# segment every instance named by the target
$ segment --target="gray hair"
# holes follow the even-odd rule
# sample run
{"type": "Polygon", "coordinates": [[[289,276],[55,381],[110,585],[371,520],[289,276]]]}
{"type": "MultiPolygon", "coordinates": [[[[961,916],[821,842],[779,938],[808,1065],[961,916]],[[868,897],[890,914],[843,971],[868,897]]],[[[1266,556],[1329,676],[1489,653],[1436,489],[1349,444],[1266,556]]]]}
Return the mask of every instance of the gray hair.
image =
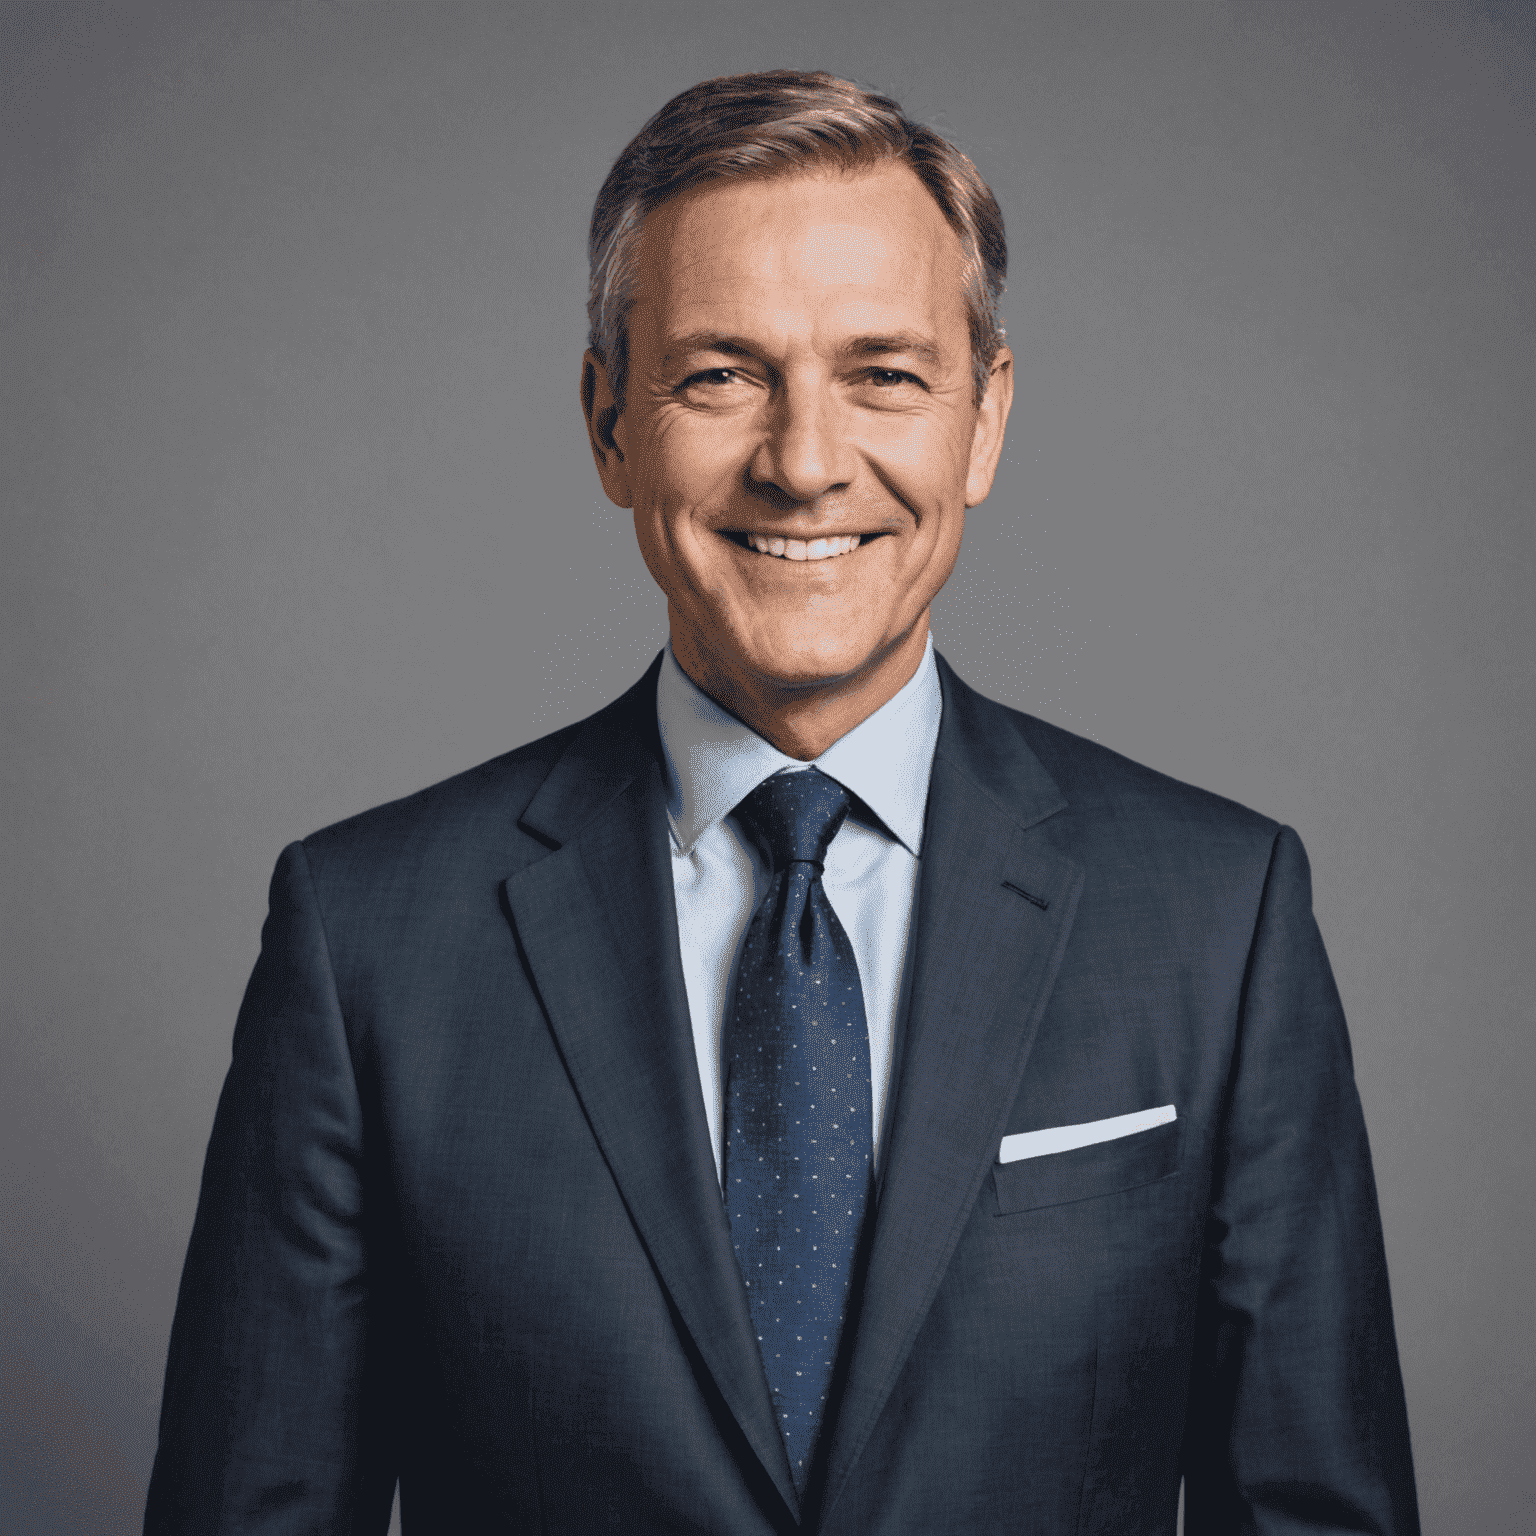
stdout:
{"type": "Polygon", "coordinates": [[[628,369],[627,318],[635,296],[639,237],[646,216],[668,199],[692,187],[714,180],[760,179],[822,165],[848,172],[890,159],[907,164],[921,180],[960,239],[965,255],[964,295],[970,332],[975,399],[979,406],[1004,332],[997,312],[1008,268],[1004,222],[997,201],[969,158],[936,131],[907,119],[898,102],[826,73],[778,70],[706,80],[673,98],[647,122],[614,163],[596,199],[589,234],[589,345],[606,369],[617,409],[623,410],[628,369]]]}

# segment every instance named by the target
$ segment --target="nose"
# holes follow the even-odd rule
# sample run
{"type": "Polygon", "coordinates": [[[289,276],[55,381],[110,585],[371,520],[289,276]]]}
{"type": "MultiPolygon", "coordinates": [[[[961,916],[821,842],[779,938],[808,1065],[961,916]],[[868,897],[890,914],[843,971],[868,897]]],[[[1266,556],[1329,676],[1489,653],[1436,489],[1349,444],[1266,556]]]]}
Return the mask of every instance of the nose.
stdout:
{"type": "Polygon", "coordinates": [[[851,450],[847,442],[844,413],[831,388],[824,381],[802,375],[785,377],[771,406],[766,430],[748,465],[749,478],[759,485],[772,486],[794,503],[809,503],[832,491],[846,487],[852,477],[851,450]]]}

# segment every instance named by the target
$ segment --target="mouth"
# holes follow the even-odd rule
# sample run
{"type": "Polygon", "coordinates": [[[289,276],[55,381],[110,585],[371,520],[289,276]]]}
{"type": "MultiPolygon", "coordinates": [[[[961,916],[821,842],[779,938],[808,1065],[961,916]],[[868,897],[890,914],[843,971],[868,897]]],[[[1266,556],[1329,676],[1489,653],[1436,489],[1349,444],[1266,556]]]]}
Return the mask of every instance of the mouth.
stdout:
{"type": "Polygon", "coordinates": [[[749,532],[729,531],[725,536],[740,547],[767,557],[799,562],[816,562],[839,557],[853,552],[863,543],[875,538],[878,534],[855,534],[820,537],[809,540],[749,532]]]}

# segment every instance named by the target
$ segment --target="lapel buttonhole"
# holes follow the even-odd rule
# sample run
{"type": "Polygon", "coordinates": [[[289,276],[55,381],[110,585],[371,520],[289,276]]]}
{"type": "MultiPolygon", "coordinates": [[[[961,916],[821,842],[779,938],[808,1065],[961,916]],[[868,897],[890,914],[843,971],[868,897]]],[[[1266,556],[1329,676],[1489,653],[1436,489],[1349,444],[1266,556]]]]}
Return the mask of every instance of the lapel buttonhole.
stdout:
{"type": "Polygon", "coordinates": [[[1048,909],[1049,901],[1026,890],[1010,881],[1003,881],[1003,887],[1012,891],[1030,903],[1042,910],[1048,909]]]}

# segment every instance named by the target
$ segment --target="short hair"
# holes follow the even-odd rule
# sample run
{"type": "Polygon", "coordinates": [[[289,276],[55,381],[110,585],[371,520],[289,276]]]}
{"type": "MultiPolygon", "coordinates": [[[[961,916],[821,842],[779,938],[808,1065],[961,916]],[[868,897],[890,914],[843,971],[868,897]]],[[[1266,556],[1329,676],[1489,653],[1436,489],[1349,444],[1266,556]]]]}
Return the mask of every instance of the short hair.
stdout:
{"type": "Polygon", "coordinates": [[[979,406],[1004,332],[997,314],[1008,263],[1001,207],[969,158],[939,133],[907,118],[896,101],[824,72],[772,71],[706,80],[675,96],[643,126],[613,165],[595,201],[589,236],[589,346],[605,366],[617,409],[623,411],[629,361],[627,319],[635,297],[639,238],[646,216],[669,199],[695,186],[718,180],[762,179],[823,167],[849,172],[891,160],[908,165],[922,182],[961,241],[965,259],[964,296],[968,317],[975,398],[979,406]]]}

